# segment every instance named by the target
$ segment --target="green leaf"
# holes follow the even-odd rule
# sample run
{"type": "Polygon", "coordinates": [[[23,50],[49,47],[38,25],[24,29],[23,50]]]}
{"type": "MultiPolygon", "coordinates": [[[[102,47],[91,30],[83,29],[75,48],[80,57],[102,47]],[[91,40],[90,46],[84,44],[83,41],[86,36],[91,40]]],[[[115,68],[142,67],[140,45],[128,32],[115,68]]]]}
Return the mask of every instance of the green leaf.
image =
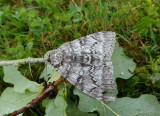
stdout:
{"type": "Polygon", "coordinates": [[[27,13],[25,8],[21,8],[20,10],[20,14],[23,16],[26,16],[27,13]]]}
{"type": "Polygon", "coordinates": [[[116,101],[115,102],[111,102],[107,103],[107,106],[112,109],[112,113],[106,106],[106,105],[99,101],[86,95],[78,90],[79,89],[75,89],[74,92],[74,94],[79,96],[79,100],[78,109],[79,107],[80,111],[87,112],[92,112],[96,111],[99,112],[100,116],[115,116],[114,112],[120,116],[158,116],[160,113],[160,106],[155,96],[151,95],[142,95],[141,97],[137,98],[133,98],[125,97],[116,99],[116,101]]]}
{"type": "Polygon", "coordinates": [[[142,17],[142,18],[133,28],[134,31],[139,30],[141,30],[149,26],[151,26],[149,25],[154,23],[154,20],[151,18],[147,16],[144,17],[142,17]]]}
{"type": "Polygon", "coordinates": [[[50,21],[50,19],[48,18],[44,18],[42,22],[44,24],[48,24],[50,21]]]}
{"type": "Polygon", "coordinates": [[[63,91],[66,89],[62,88],[58,91],[58,93],[55,99],[47,99],[43,100],[42,104],[46,109],[45,110],[45,114],[46,112],[45,116],[67,116],[66,110],[67,106],[66,100],[65,97],[66,97],[63,91]]]}
{"type": "Polygon", "coordinates": [[[49,77],[52,77],[52,72],[54,69],[54,67],[50,65],[47,64],[40,76],[39,78],[41,79],[42,78],[47,81],[48,81],[49,77]]]}
{"type": "Polygon", "coordinates": [[[70,22],[70,21],[72,17],[74,15],[68,12],[66,13],[58,13],[54,14],[55,19],[66,22],[70,22]]]}
{"type": "Polygon", "coordinates": [[[3,78],[5,82],[12,83],[14,86],[14,88],[13,88],[15,92],[24,93],[25,93],[26,90],[29,90],[31,92],[38,92],[42,90],[42,85],[38,84],[35,82],[29,80],[25,77],[18,71],[16,66],[3,66],[4,74],[4,78],[3,78]]]}
{"type": "Polygon", "coordinates": [[[131,87],[134,87],[139,81],[139,76],[134,75],[133,78],[131,78],[125,83],[131,87]]]}
{"type": "MultiPolygon", "coordinates": [[[[90,113],[86,112],[82,112],[78,109],[77,104],[75,101],[72,101],[69,96],[70,95],[66,96],[69,97],[67,100],[67,106],[68,104],[67,109],[68,116],[97,116],[97,114],[95,113],[88,112],[90,113]]],[[[72,96],[73,96],[73,95],[72,94],[72,96]]]]}
{"type": "Polygon", "coordinates": [[[61,76],[61,74],[55,70],[53,70],[51,76],[51,77],[48,82],[52,82],[58,80],[61,76]]]}
{"type": "Polygon", "coordinates": [[[124,5],[123,4],[122,9],[124,13],[129,13],[130,9],[130,6],[128,5],[124,5]]]}
{"type": "Polygon", "coordinates": [[[28,42],[26,48],[27,50],[31,50],[33,46],[33,41],[29,41],[31,42],[28,42]]]}
{"type": "Polygon", "coordinates": [[[133,59],[126,56],[122,48],[120,48],[118,43],[117,41],[115,47],[112,57],[112,62],[114,69],[114,75],[113,73],[114,78],[119,78],[117,77],[121,78],[126,79],[130,78],[133,74],[129,73],[131,72],[135,72],[134,71],[136,67],[136,63],[133,62],[133,59]]]}
{"type": "Polygon", "coordinates": [[[35,94],[35,92],[31,92],[27,91],[24,93],[19,93],[15,92],[13,88],[8,87],[8,88],[5,89],[2,94],[0,98],[0,116],[4,115],[5,114],[10,113],[23,107],[27,105],[26,104],[30,102],[37,97],[40,93],[36,92],[35,94]]]}

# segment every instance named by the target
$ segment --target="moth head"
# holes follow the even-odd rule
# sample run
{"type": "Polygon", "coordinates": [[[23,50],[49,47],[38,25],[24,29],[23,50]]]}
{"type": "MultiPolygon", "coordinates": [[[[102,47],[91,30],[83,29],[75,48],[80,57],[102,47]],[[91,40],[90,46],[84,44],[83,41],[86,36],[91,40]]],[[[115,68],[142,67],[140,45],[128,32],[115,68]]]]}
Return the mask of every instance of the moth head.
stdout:
{"type": "Polygon", "coordinates": [[[62,51],[61,53],[59,50],[53,50],[49,55],[47,59],[47,62],[53,66],[54,68],[58,68],[60,65],[62,61],[63,57],[62,51]]]}

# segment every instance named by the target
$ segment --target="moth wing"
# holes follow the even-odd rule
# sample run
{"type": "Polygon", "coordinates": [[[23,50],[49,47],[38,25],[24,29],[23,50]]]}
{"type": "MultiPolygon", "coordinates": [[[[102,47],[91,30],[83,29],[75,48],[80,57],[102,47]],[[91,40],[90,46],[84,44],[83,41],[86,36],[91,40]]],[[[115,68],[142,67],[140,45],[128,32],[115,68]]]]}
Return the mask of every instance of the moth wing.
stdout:
{"type": "Polygon", "coordinates": [[[60,49],[65,52],[64,53],[64,54],[77,53],[82,54],[86,53],[89,54],[100,55],[98,54],[103,55],[104,55],[106,61],[110,61],[114,48],[116,40],[115,42],[115,38],[116,36],[115,32],[107,31],[103,32],[99,32],[85,36],[86,37],[82,37],[76,40],[69,42],[65,44],[58,49],[60,49]]]}
{"type": "Polygon", "coordinates": [[[103,94],[102,93],[106,91],[109,92],[113,91],[115,88],[114,89],[114,84],[113,75],[112,77],[113,72],[111,62],[107,62],[105,65],[99,66],[90,65],[86,64],[76,63],[71,62],[69,66],[67,62],[66,65],[63,65],[58,68],[59,73],[67,79],[71,84],[75,85],[75,86],[86,94],[98,100],[105,101],[113,101],[113,97],[103,96],[103,94]],[[65,72],[63,71],[65,70],[65,72]],[[65,66],[65,69],[64,68],[65,66]]]}
{"type": "Polygon", "coordinates": [[[115,33],[113,32],[100,32],[92,34],[89,35],[65,44],[61,46],[61,47],[57,49],[58,51],[63,53],[64,60],[63,61],[60,66],[56,68],[58,72],[72,84],[82,91],[86,94],[98,100],[105,101],[113,101],[114,99],[113,97],[107,96],[103,96],[103,92],[105,91],[110,92],[114,90],[114,82],[113,75],[112,77],[113,71],[112,62],[110,61],[114,47],[115,43],[115,33]]]}

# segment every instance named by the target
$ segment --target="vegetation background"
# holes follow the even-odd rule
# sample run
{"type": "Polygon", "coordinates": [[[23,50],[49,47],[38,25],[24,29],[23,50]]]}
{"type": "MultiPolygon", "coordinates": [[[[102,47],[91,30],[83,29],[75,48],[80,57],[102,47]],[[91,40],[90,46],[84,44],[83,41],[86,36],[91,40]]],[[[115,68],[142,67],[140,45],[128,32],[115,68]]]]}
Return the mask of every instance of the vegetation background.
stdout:
{"type": "MultiPolygon", "coordinates": [[[[0,0],[0,60],[9,60],[20,59],[30,57],[43,57],[45,53],[58,47],[64,43],[95,32],[104,31],[116,31],[118,44],[123,48],[126,55],[134,60],[136,67],[132,77],[128,79],[117,79],[116,81],[118,89],[118,98],[126,97],[137,98],[144,94],[150,94],[156,96],[160,103],[160,0],[0,0]]],[[[40,75],[44,68],[44,64],[33,64],[29,65],[22,65],[17,69],[30,80],[35,81],[41,84],[44,80],[39,78],[40,75]]],[[[40,104],[37,108],[31,109],[23,115],[31,115],[35,116],[44,115],[44,108],[40,104]]],[[[6,87],[12,87],[13,85],[3,81],[4,72],[2,67],[0,67],[0,95],[6,87]]]]}

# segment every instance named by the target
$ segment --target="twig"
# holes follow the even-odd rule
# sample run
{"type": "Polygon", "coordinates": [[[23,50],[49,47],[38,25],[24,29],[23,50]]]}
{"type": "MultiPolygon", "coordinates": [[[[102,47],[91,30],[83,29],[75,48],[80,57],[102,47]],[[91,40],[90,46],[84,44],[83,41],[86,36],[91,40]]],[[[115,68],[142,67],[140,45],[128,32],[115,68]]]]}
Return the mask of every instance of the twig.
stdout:
{"type": "Polygon", "coordinates": [[[78,7],[74,0],[71,1],[74,3],[75,7],[78,7]]]}
{"type": "Polygon", "coordinates": [[[24,112],[29,109],[34,107],[38,104],[44,99],[45,99],[47,94],[53,90],[56,88],[54,87],[57,87],[63,80],[64,82],[64,78],[60,77],[62,78],[60,78],[56,81],[50,86],[48,87],[50,88],[48,88],[41,93],[41,95],[40,95],[29,103],[24,107],[11,113],[3,115],[4,116],[15,116],[24,112]]]}
{"type": "Polygon", "coordinates": [[[18,65],[28,63],[35,63],[40,62],[44,62],[47,60],[44,58],[32,58],[28,57],[30,58],[16,60],[8,61],[0,61],[0,66],[14,65],[18,65]]]}

